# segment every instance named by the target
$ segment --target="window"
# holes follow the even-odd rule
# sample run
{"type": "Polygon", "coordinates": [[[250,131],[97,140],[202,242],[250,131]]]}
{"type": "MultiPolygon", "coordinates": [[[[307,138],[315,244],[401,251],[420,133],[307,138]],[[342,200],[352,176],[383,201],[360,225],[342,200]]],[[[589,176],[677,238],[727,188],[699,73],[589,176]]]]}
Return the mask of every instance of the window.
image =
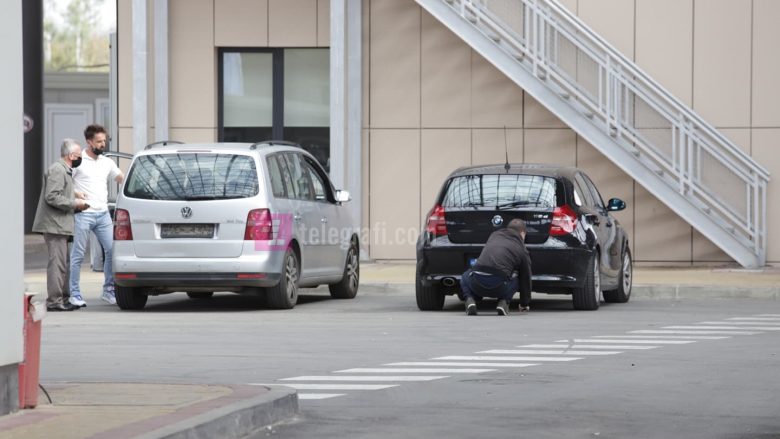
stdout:
{"type": "Polygon", "coordinates": [[[266,140],[285,140],[297,143],[312,154],[327,171],[329,160],[330,87],[329,78],[329,49],[219,49],[219,140],[227,142],[256,142],[266,140]]]}
{"type": "Polygon", "coordinates": [[[602,209],[605,209],[605,205],[601,196],[599,192],[596,187],[587,175],[583,175],[583,176],[590,191],[594,200],[594,205],[602,209]]]}
{"type": "Polygon", "coordinates": [[[286,188],[282,176],[283,174],[281,170],[276,156],[268,156],[267,160],[273,195],[276,198],[288,198],[286,188]]]}
{"type": "Polygon", "coordinates": [[[595,206],[592,194],[588,188],[587,184],[581,174],[576,174],[575,179],[574,186],[575,192],[579,192],[579,194],[584,200],[585,204],[589,207],[593,207],[595,206]]]}
{"type": "Polygon", "coordinates": [[[124,191],[125,195],[132,198],[163,200],[202,200],[247,198],[257,195],[259,188],[255,163],[252,157],[232,154],[208,154],[178,153],[176,154],[162,154],[142,156],[137,159],[130,172],[124,191]]]}
{"type": "Polygon", "coordinates": [[[305,165],[306,170],[312,183],[313,187],[314,196],[316,201],[327,201],[327,197],[325,189],[325,185],[321,177],[308,161],[305,165]]]}
{"type": "Polygon", "coordinates": [[[521,207],[525,206],[532,207],[552,208],[556,206],[556,183],[555,179],[548,177],[528,175],[513,175],[476,175],[456,177],[451,180],[442,203],[443,207],[484,207],[497,208],[521,207]]]}
{"type": "Polygon", "coordinates": [[[311,187],[311,183],[306,172],[302,161],[299,154],[289,153],[284,153],[279,156],[284,158],[287,164],[288,174],[292,182],[293,191],[296,199],[305,200],[314,200],[314,196],[311,187]]]}

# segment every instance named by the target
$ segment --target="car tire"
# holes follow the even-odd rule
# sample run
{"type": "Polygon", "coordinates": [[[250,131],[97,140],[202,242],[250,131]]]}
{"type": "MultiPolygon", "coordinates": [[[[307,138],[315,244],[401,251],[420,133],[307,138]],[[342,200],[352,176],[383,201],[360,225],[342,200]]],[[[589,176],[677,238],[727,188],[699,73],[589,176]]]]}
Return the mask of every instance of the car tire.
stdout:
{"type": "Polygon", "coordinates": [[[297,257],[292,249],[288,248],[285,254],[282,269],[282,274],[279,283],[275,286],[266,289],[267,303],[270,308],[281,309],[291,309],[296,305],[298,298],[298,284],[300,271],[297,257]]]}
{"type": "Polygon", "coordinates": [[[445,299],[445,295],[438,286],[432,285],[427,286],[423,284],[422,280],[419,274],[417,274],[415,284],[417,305],[420,311],[442,311],[445,299]]]}
{"type": "Polygon", "coordinates": [[[614,303],[625,303],[629,301],[632,289],[633,273],[633,264],[630,251],[626,248],[621,261],[621,269],[619,275],[619,283],[617,289],[609,291],[603,291],[605,302],[614,303]]]}
{"type": "Polygon", "coordinates": [[[212,298],[214,293],[212,292],[186,292],[187,296],[192,299],[207,299],[212,298]]]}
{"type": "Polygon", "coordinates": [[[347,253],[342,280],[338,283],[329,285],[329,289],[331,297],[337,299],[352,299],[357,295],[359,284],[359,251],[357,243],[353,241],[347,253]]]}
{"type": "Polygon", "coordinates": [[[115,296],[117,304],[121,310],[140,310],[144,308],[148,299],[148,295],[143,293],[141,289],[136,287],[131,287],[115,286],[115,296]]]}
{"type": "Polygon", "coordinates": [[[577,310],[598,310],[601,296],[600,285],[600,278],[599,255],[596,251],[588,265],[585,281],[582,287],[573,289],[572,294],[573,307],[577,310]]]}

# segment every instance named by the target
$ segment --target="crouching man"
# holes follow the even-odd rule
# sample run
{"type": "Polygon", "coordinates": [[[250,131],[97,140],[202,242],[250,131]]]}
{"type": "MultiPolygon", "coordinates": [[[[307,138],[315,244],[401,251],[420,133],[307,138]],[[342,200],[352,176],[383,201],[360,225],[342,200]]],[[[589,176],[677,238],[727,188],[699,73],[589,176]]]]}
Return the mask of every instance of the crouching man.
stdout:
{"type": "Polygon", "coordinates": [[[529,255],[524,243],[526,232],[526,226],[524,221],[520,219],[512,219],[506,228],[498,230],[492,233],[474,266],[464,272],[461,279],[461,287],[465,300],[467,315],[477,315],[477,308],[475,299],[485,297],[498,298],[496,310],[498,315],[505,316],[509,314],[509,304],[515,292],[520,291],[520,312],[528,311],[531,297],[531,265],[529,255]]]}

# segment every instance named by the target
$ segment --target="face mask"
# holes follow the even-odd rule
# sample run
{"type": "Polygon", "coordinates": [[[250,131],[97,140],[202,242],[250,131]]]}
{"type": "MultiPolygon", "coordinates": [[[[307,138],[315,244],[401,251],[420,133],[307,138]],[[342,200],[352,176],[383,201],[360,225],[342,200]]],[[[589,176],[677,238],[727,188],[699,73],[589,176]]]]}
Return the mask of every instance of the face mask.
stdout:
{"type": "Polygon", "coordinates": [[[71,168],[75,168],[79,167],[82,161],[82,157],[78,157],[78,158],[71,161],[71,168]]]}
{"type": "Polygon", "coordinates": [[[105,152],[101,149],[100,149],[93,147],[92,150],[93,153],[98,156],[103,154],[105,152]]]}

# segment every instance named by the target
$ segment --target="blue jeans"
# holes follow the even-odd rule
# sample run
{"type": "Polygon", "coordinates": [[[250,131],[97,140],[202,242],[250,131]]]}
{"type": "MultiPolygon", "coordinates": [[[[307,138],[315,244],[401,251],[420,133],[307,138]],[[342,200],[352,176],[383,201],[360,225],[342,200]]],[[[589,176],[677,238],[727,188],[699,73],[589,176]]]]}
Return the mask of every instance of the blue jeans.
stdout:
{"type": "Polygon", "coordinates": [[[463,294],[466,298],[474,298],[491,297],[505,300],[509,302],[517,291],[519,286],[519,281],[517,277],[513,277],[507,282],[505,277],[497,275],[472,273],[472,269],[468,269],[462,275],[460,284],[463,294]]]}
{"type": "Polygon", "coordinates": [[[71,296],[81,296],[80,284],[80,273],[90,233],[94,232],[105,253],[103,291],[113,288],[114,283],[112,265],[113,223],[108,211],[102,212],[83,212],[75,214],[75,220],[74,239],[71,252],[69,289],[71,296]]]}

